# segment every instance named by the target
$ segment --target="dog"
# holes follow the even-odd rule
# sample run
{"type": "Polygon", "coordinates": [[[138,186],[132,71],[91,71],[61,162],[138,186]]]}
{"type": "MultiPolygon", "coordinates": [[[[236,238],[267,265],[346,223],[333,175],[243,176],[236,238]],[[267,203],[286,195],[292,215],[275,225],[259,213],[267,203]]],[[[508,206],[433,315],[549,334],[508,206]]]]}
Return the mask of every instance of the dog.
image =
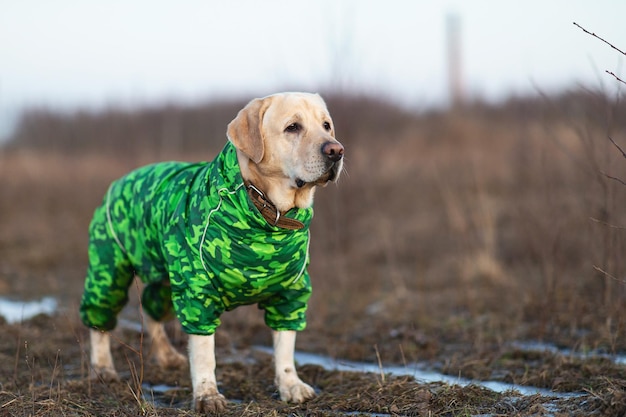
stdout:
{"type": "Polygon", "coordinates": [[[107,381],[119,380],[111,354],[109,332],[116,327],[116,317],[128,300],[128,288],[136,275],[145,284],[141,298],[156,361],[163,369],[183,366],[187,359],[171,345],[162,323],[176,315],[188,337],[188,349],[194,406],[197,412],[220,413],[228,403],[217,387],[214,336],[221,313],[241,305],[256,304],[265,311],[265,322],[272,330],[276,386],[283,401],[301,403],[315,396],[315,390],[299,378],[294,363],[296,332],[305,329],[305,314],[311,289],[308,271],[309,227],[315,188],[338,180],[343,168],[344,147],[335,137],[334,125],[323,99],[315,93],[281,93],[250,101],[228,125],[226,145],[212,162],[192,163],[164,162],[137,169],[111,184],[90,224],[89,263],[80,309],[81,321],[90,328],[90,356],[92,376],[107,381]]]}

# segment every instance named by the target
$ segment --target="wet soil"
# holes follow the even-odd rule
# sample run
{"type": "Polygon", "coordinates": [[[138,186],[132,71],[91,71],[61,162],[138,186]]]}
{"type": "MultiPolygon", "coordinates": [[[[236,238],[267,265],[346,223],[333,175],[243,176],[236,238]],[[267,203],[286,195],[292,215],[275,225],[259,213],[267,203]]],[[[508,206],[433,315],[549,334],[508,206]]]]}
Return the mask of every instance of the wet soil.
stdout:
{"type": "MultiPolygon", "coordinates": [[[[316,365],[299,366],[300,377],[315,387],[319,396],[303,405],[289,405],[278,400],[270,355],[252,348],[245,343],[259,338],[255,330],[236,337],[227,329],[217,338],[218,376],[221,392],[231,401],[224,416],[299,415],[332,416],[349,415],[466,416],[501,416],[622,415],[626,410],[626,370],[610,360],[600,358],[576,359],[555,353],[509,350],[465,356],[461,349],[438,367],[441,371],[475,379],[477,383],[463,386],[443,383],[424,383],[411,377],[386,374],[382,362],[380,373],[371,373],[328,370],[316,365]],[[495,392],[478,385],[480,380],[497,380],[551,388],[561,392],[572,392],[576,395],[522,395],[515,391],[495,392]]],[[[149,340],[136,330],[120,329],[114,333],[113,353],[122,382],[108,384],[88,378],[88,332],[65,311],[52,317],[41,315],[18,324],[1,324],[0,365],[0,415],[29,416],[191,416],[191,386],[188,369],[161,371],[151,359],[149,340]]],[[[172,325],[169,329],[178,348],[184,351],[185,337],[172,325]]],[[[332,345],[333,339],[322,333],[314,336],[332,345]]]]}

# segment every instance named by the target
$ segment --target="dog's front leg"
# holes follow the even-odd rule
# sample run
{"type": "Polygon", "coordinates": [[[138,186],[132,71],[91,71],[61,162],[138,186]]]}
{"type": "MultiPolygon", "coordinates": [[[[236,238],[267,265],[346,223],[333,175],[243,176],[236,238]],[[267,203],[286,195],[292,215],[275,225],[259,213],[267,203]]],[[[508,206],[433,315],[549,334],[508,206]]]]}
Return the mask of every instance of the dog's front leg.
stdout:
{"type": "Polygon", "coordinates": [[[296,371],[294,359],[294,354],[296,335],[296,331],[273,331],[274,358],[275,366],[275,383],[278,388],[281,400],[288,402],[299,403],[303,402],[314,397],[315,393],[314,389],[299,378],[296,371]]]}
{"type": "Polygon", "coordinates": [[[206,413],[219,413],[224,411],[227,403],[225,397],[218,392],[215,372],[216,364],[214,335],[202,336],[204,335],[189,335],[189,353],[190,369],[192,382],[194,406],[197,412],[206,413]]]}
{"type": "Polygon", "coordinates": [[[119,377],[115,369],[113,362],[110,345],[110,333],[92,329],[90,331],[90,343],[91,347],[90,351],[91,373],[91,378],[101,379],[106,382],[118,381],[119,377]]]}

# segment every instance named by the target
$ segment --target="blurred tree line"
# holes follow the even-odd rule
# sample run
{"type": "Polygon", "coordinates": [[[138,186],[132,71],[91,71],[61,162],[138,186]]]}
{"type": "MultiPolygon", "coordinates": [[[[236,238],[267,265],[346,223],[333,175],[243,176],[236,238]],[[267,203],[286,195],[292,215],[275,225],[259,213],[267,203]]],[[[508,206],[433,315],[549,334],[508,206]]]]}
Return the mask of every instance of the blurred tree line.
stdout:
{"type": "MultiPolygon", "coordinates": [[[[226,127],[248,100],[220,100],[196,105],[166,104],[132,110],[120,108],[110,108],[96,111],[82,110],[64,112],[49,108],[32,108],[23,112],[5,148],[10,149],[33,149],[45,151],[57,151],[66,154],[97,152],[119,155],[150,151],[154,153],[191,153],[220,149],[226,139],[226,127]]],[[[390,133],[415,129],[419,131],[430,125],[444,123],[456,114],[501,122],[513,119],[519,123],[521,119],[550,123],[555,120],[574,120],[595,126],[607,126],[608,119],[612,128],[623,127],[626,121],[612,114],[624,114],[625,107],[618,97],[610,97],[603,93],[580,88],[553,96],[537,95],[530,97],[513,97],[497,105],[476,101],[450,112],[439,110],[411,110],[372,95],[344,94],[323,94],[335,122],[341,141],[389,139],[390,133]]]]}

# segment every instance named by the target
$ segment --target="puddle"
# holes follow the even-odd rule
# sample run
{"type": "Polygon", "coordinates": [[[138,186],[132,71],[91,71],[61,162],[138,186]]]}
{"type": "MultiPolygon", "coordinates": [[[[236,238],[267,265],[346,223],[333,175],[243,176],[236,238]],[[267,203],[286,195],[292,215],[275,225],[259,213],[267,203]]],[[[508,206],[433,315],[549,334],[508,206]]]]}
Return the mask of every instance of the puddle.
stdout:
{"type": "Polygon", "coordinates": [[[165,384],[155,384],[155,385],[144,383],[142,386],[142,391],[143,399],[157,406],[166,407],[178,406],[183,407],[189,407],[188,400],[176,400],[177,395],[172,395],[178,392],[181,392],[181,398],[189,397],[189,390],[181,387],[170,386],[165,384]]]}
{"type": "Polygon", "coordinates": [[[133,331],[140,333],[145,330],[144,326],[140,323],[120,317],[118,319],[118,327],[133,331]]]}
{"type": "MultiPolygon", "coordinates": [[[[301,352],[295,352],[295,361],[300,365],[310,364],[320,366],[328,370],[349,371],[392,374],[395,376],[412,376],[417,380],[425,383],[436,382],[442,382],[453,385],[458,385],[462,386],[473,385],[481,386],[500,393],[514,390],[525,396],[539,394],[543,396],[565,398],[575,397],[582,394],[576,393],[566,393],[554,392],[550,390],[536,387],[513,384],[496,381],[480,381],[467,379],[443,374],[427,369],[422,365],[417,364],[404,366],[387,366],[383,365],[382,368],[375,364],[357,362],[340,360],[334,360],[326,356],[301,352]]],[[[255,346],[254,349],[271,354],[272,348],[260,346],[255,346]]]]}
{"type": "MultiPolygon", "coordinates": [[[[298,365],[317,365],[329,370],[356,372],[393,374],[395,376],[410,376],[420,382],[427,383],[438,382],[453,385],[465,386],[472,385],[483,387],[498,393],[504,393],[514,391],[524,396],[540,395],[547,398],[560,399],[576,398],[586,394],[575,392],[568,393],[555,392],[548,389],[514,384],[497,381],[481,381],[446,375],[430,369],[424,364],[419,363],[403,366],[385,365],[379,366],[378,364],[334,359],[324,355],[302,352],[295,352],[295,359],[298,365]]],[[[592,352],[580,354],[564,349],[560,349],[552,345],[532,342],[515,344],[518,348],[531,351],[535,350],[548,351],[568,355],[580,355],[584,357],[590,357],[599,356],[608,357],[620,364],[626,363],[626,355],[608,355],[601,352],[592,352]]],[[[182,389],[165,385],[145,385],[144,388],[149,397],[158,405],[163,394],[169,391],[182,389]]],[[[248,354],[239,352],[228,358],[222,358],[221,363],[232,362],[247,362],[256,360],[248,354]]],[[[120,323],[123,327],[138,331],[142,330],[141,325],[135,322],[121,319],[120,323]]],[[[251,350],[268,354],[272,354],[273,348],[264,346],[254,346],[251,350]]],[[[373,414],[365,414],[373,417],[373,414]]]]}
{"type": "Polygon", "coordinates": [[[617,364],[626,365],[626,355],[620,354],[612,354],[605,351],[600,351],[592,350],[584,352],[578,352],[565,348],[561,348],[549,343],[532,341],[530,342],[515,342],[510,345],[524,351],[529,351],[546,352],[563,355],[564,356],[582,359],[599,358],[605,358],[610,360],[617,364]]]}
{"type": "MultiPolygon", "coordinates": [[[[375,364],[351,361],[337,360],[321,355],[302,352],[295,352],[295,360],[299,366],[310,364],[320,366],[328,370],[359,372],[392,374],[396,376],[413,376],[417,381],[425,383],[438,382],[461,386],[474,385],[484,387],[496,392],[502,393],[514,391],[525,396],[540,395],[547,398],[548,402],[542,403],[546,407],[553,407],[558,410],[556,403],[551,402],[563,399],[580,397],[583,393],[561,393],[535,387],[504,383],[496,381],[478,381],[450,376],[426,369],[424,365],[400,366],[383,366],[382,368],[375,364]]],[[[190,406],[187,400],[180,400],[189,397],[188,389],[160,384],[143,384],[143,398],[158,407],[163,406],[190,406]],[[182,392],[180,396],[176,395],[172,399],[172,394],[178,391],[182,392]]],[[[392,414],[355,412],[346,412],[345,415],[365,415],[369,417],[388,417],[392,414]]],[[[272,348],[263,346],[254,346],[251,350],[268,354],[272,354],[272,348]]],[[[249,353],[240,352],[235,355],[241,361],[249,361],[253,359],[249,353]]],[[[493,417],[492,413],[482,415],[475,415],[472,417],[493,417]]],[[[241,400],[229,398],[230,402],[241,403],[241,400]]],[[[513,404],[517,398],[511,398],[513,404]]]]}
{"type": "Polygon", "coordinates": [[[8,324],[17,323],[31,318],[39,314],[46,314],[51,315],[57,311],[58,303],[56,299],[52,297],[45,297],[38,301],[23,301],[0,298],[0,316],[4,317],[8,324]]]}

